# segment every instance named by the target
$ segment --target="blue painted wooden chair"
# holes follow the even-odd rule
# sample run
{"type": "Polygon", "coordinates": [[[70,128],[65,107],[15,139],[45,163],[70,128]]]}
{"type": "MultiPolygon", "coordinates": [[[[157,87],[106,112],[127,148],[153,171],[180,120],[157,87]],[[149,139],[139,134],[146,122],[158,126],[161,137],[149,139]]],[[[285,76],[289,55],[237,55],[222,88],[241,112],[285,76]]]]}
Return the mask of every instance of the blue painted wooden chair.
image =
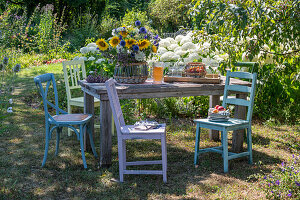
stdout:
{"type": "Polygon", "coordinates": [[[195,119],[196,127],[196,139],[195,144],[194,165],[197,166],[199,159],[199,154],[206,152],[212,152],[221,153],[223,158],[224,169],[224,173],[228,173],[228,162],[229,160],[245,156],[248,156],[249,164],[252,164],[252,149],[251,126],[252,115],[254,100],[256,83],[257,77],[256,73],[251,74],[247,72],[233,72],[227,71],[224,93],[223,102],[222,107],[226,108],[228,104],[243,106],[248,106],[247,119],[245,120],[231,118],[225,122],[217,122],[211,121],[207,119],[195,119]],[[238,130],[239,129],[247,129],[247,152],[237,153],[228,152],[228,131],[238,130]],[[221,138],[222,146],[202,149],[199,149],[200,135],[200,128],[206,128],[221,131],[221,138]],[[251,87],[238,85],[230,85],[230,78],[235,78],[251,79],[252,83],[251,87]],[[249,93],[250,97],[249,101],[247,100],[235,98],[227,98],[230,91],[240,92],[245,93],[249,93]]]}
{"type": "Polygon", "coordinates": [[[63,110],[58,107],[58,97],[56,85],[54,76],[51,72],[46,74],[40,75],[34,78],[34,82],[38,88],[43,100],[44,106],[45,116],[46,136],[44,158],[43,157],[42,167],[44,166],[47,158],[49,143],[50,138],[51,140],[52,132],[56,129],[57,132],[56,137],[56,150],[55,155],[58,155],[60,135],[64,126],[71,129],[76,133],[78,141],[80,139],[80,144],[82,157],[84,168],[88,168],[87,167],[84,150],[83,136],[86,129],[90,136],[90,141],[93,153],[96,158],[97,156],[94,145],[93,140],[91,129],[88,125],[89,121],[92,119],[92,115],[84,114],[69,114],[63,110]],[[54,104],[47,99],[48,93],[51,83],[53,88],[54,96],[54,104]],[[56,115],[52,116],[48,111],[48,106],[52,107],[52,109],[55,109],[56,115]],[[78,133],[76,127],[80,128],[78,133]],[[43,83],[47,83],[44,88],[43,83]]]}
{"type": "Polygon", "coordinates": [[[120,104],[114,81],[114,79],[109,79],[105,84],[106,86],[111,108],[113,113],[114,120],[116,127],[118,139],[118,150],[119,166],[119,170],[120,182],[124,182],[123,181],[124,174],[150,174],[163,175],[163,181],[167,183],[167,160],[166,137],[166,129],[165,131],[166,125],[161,123],[158,128],[146,130],[136,130],[133,125],[126,125],[124,121],[123,115],[120,104]],[[153,139],[161,140],[162,160],[143,161],[139,161],[127,162],[126,159],[126,140],[135,140],[137,139],[142,139],[146,140],[153,139]],[[150,165],[153,164],[162,164],[162,170],[128,170],[126,166],[143,165],[150,165]]]}

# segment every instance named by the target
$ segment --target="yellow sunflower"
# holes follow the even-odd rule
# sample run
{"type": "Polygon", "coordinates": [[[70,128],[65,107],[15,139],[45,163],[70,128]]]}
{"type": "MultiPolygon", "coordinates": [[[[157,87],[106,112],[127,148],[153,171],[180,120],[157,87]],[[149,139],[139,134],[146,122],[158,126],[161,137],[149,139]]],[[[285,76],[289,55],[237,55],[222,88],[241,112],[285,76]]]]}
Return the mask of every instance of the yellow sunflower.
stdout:
{"type": "Polygon", "coordinates": [[[129,39],[124,40],[126,41],[126,46],[127,48],[131,48],[132,46],[133,45],[137,43],[138,42],[134,39],[131,38],[129,39]]]}
{"type": "Polygon", "coordinates": [[[120,35],[125,38],[126,36],[127,38],[128,32],[124,31],[120,31],[120,35]]]}
{"type": "Polygon", "coordinates": [[[142,50],[148,48],[150,44],[150,41],[145,39],[140,41],[139,40],[138,45],[141,51],[142,50]]]}
{"type": "Polygon", "coordinates": [[[120,42],[120,40],[118,36],[115,36],[112,38],[111,39],[109,42],[111,46],[115,48],[120,42]]]}
{"type": "Polygon", "coordinates": [[[157,53],[157,47],[153,45],[152,48],[153,53],[157,53]]]}
{"type": "Polygon", "coordinates": [[[103,39],[101,38],[102,39],[98,39],[96,42],[97,45],[101,51],[103,51],[107,50],[109,46],[107,42],[103,39]]]}

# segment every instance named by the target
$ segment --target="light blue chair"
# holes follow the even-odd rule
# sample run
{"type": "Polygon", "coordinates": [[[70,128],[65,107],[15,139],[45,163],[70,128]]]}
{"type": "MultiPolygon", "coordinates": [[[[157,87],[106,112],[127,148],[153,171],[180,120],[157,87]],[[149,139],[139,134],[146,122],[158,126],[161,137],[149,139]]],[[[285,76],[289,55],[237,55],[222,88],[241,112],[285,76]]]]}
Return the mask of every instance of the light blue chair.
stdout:
{"type": "Polygon", "coordinates": [[[253,108],[257,76],[256,72],[252,74],[247,72],[233,72],[227,71],[224,93],[223,102],[222,107],[226,108],[228,104],[243,106],[248,106],[247,116],[246,120],[230,118],[227,122],[217,122],[211,121],[207,119],[195,119],[196,127],[196,139],[195,144],[194,165],[197,166],[199,161],[199,154],[206,152],[212,152],[221,153],[223,158],[224,168],[224,173],[228,173],[228,162],[229,160],[245,156],[248,156],[249,164],[252,164],[252,149],[251,126],[252,114],[253,108]],[[247,152],[237,153],[228,152],[228,131],[238,130],[239,129],[247,129],[247,152]],[[200,132],[201,128],[205,128],[210,129],[221,131],[221,138],[222,146],[202,149],[199,149],[200,136],[200,132]],[[230,78],[238,78],[249,79],[253,81],[251,87],[239,85],[230,85],[230,78]],[[230,91],[246,93],[250,93],[250,99],[248,100],[241,99],[235,98],[227,98],[230,91]]]}
{"type": "Polygon", "coordinates": [[[87,168],[84,149],[84,144],[83,140],[84,130],[88,130],[90,141],[93,153],[96,158],[97,156],[94,145],[93,138],[90,126],[87,126],[91,119],[92,119],[92,115],[86,114],[69,114],[63,110],[58,107],[58,97],[56,85],[54,76],[51,72],[46,74],[40,75],[34,78],[34,82],[38,88],[43,100],[44,105],[45,117],[46,135],[45,148],[44,159],[43,157],[42,167],[44,166],[47,159],[48,150],[49,144],[49,140],[51,139],[52,133],[55,128],[57,132],[56,137],[56,150],[55,155],[58,155],[60,135],[64,126],[71,129],[76,133],[78,141],[80,139],[80,145],[82,157],[84,168],[87,168]],[[55,102],[51,103],[47,98],[47,97],[51,82],[53,89],[55,102]],[[48,105],[56,110],[56,115],[52,116],[48,111],[48,105]],[[43,83],[47,83],[44,90],[43,83]],[[76,128],[76,127],[79,128],[79,133],[76,128]]]}

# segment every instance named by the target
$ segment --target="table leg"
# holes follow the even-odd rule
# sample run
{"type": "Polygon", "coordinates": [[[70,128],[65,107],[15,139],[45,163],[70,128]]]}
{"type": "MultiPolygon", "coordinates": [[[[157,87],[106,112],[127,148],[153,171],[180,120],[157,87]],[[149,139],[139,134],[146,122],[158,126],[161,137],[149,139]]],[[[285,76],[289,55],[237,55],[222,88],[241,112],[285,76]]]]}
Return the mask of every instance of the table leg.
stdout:
{"type": "MultiPolygon", "coordinates": [[[[209,107],[211,108],[215,106],[216,105],[220,105],[220,96],[218,95],[211,95],[209,99],[209,107]]],[[[219,131],[215,130],[209,130],[209,138],[214,141],[218,141],[220,140],[219,135],[219,131]]]]}
{"type": "MultiPolygon", "coordinates": [[[[245,132],[245,129],[239,129],[241,130],[237,130],[233,131],[232,146],[232,151],[238,153],[238,152],[242,152],[243,148],[243,140],[245,132]]],[[[243,119],[245,120],[246,118],[246,107],[244,106],[236,106],[235,109],[234,118],[243,119]]],[[[247,94],[236,94],[236,98],[243,99],[247,100],[247,94]]]]}
{"type": "Polygon", "coordinates": [[[101,100],[100,111],[100,122],[101,126],[100,131],[100,167],[108,167],[111,165],[112,153],[112,135],[111,131],[112,123],[112,113],[109,101],[107,100],[101,100]]]}
{"type": "MultiPolygon", "coordinates": [[[[92,114],[94,116],[94,101],[94,97],[86,93],[84,93],[84,113],[88,114],[92,114]]],[[[84,138],[84,150],[87,151],[91,152],[91,148],[89,136],[85,131],[84,138]]],[[[89,125],[90,126],[91,126],[92,133],[94,136],[94,118],[95,117],[93,117],[89,125]]]]}

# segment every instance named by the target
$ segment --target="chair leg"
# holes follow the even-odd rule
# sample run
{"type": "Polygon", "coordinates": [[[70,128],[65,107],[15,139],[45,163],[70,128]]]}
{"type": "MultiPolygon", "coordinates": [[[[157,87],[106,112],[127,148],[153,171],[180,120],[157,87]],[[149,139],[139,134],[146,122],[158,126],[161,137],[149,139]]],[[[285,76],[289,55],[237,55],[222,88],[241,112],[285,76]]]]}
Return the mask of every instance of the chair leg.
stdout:
{"type": "Polygon", "coordinates": [[[200,137],[200,133],[201,129],[200,128],[199,123],[197,123],[196,128],[196,132],[195,147],[194,162],[195,167],[198,163],[199,159],[198,155],[199,153],[199,147],[200,137]]]}
{"type": "Polygon", "coordinates": [[[88,168],[87,167],[85,156],[84,148],[83,135],[84,134],[83,129],[83,125],[80,125],[80,144],[82,157],[84,168],[88,168]]]}
{"type": "Polygon", "coordinates": [[[224,169],[224,173],[228,173],[228,142],[227,131],[225,131],[227,130],[223,131],[222,138],[223,136],[223,145],[222,143],[223,149],[223,159],[224,169]]]}
{"type": "Polygon", "coordinates": [[[123,170],[126,170],[126,140],[123,140],[122,145],[123,160],[123,170]]]}
{"type": "Polygon", "coordinates": [[[162,154],[162,164],[163,178],[163,182],[166,183],[167,181],[167,150],[166,141],[166,137],[165,133],[164,133],[161,138],[161,142],[162,154]]]}
{"type": "MultiPolygon", "coordinates": [[[[72,112],[71,107],[68,101],[67,111],[68,109],[68,114],[71,114],[72,112]]],[[[71,132],[72,130],[68,128],[68,136],[71,136],[71,132]]]]}
{"type": "Polygon", "coordinates": [[[93,140],[92,130],[90,125],[85,126],[87,127],[87,131],[89,134],[90,142],[93,154],[94,154],[95,158],[99,157],[98,156],[96,152],[95,147],[93,140]]]}
{"type": "Polygon", "coordinates": [[[45,144],[45,150],[43,159],[42,163],[42,167],[44,167],[45,164],[47,159],[49,144],[49,136],[50,128],[48,124],[46,124],[46,129],[45,144]]]}
{"type": "Polygon", "coordinates": [[[60,135],[62,128],[61,127],[57,127],[56,132],[57,132],[56,137],[56,147],[55,156],[57,156],[59,152],[59,145],[60,135]]]}
{"type": "Polygon", "coordinates": [[[252,164],[253,163],[252,150],[252,134],[251,125],[248,129],[247,127],[247,148],[249,153],[249,157],[248,160],[249,164],[252,164]]]}
{"type": "Polygon", "coordinates": [[[118,149],[119,165],[119,170],[120,182],[123,182],[124,180],[124,173],[123,175],[124,170],[124,166],[123,151],[123,139],[121,138],[119,139],[118,140],[118,149]]]}

